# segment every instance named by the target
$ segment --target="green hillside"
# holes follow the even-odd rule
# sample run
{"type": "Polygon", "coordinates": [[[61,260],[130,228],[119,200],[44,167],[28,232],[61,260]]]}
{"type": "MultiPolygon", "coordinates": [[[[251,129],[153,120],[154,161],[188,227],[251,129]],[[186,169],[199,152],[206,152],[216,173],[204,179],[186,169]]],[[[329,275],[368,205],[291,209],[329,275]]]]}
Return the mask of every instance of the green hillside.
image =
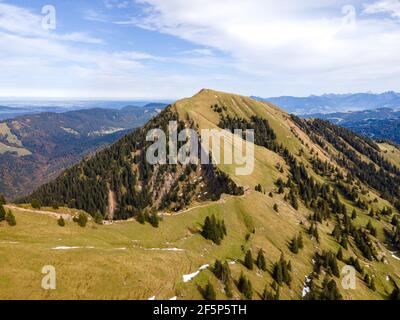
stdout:
{"type": "Polygon", "coordinates": [[[272,298],[292,299],[388,299],[400,281],[400,259],[397,255],[400,245],[400,226],[398,222],[400,164],[397,157],[387,153],[387,146],[378,146],[372,141],[325,122],[306,121],[291,116],[275,106],[236,95],[204,89],[193,97],[176,102],[141,129],[123,138],[114,145],[68,170],[53,182],[42,187],[21,202],[40,201],[45,207],[39,210],[26,205],[8,205],[16,217],[17,225],[11,228],[5,221],[0,222],[0,299],[150,299],[202,299],[202,291],[210,280],[219,299],[241,299],[246,295],[241,274],[252,283],[252,299],[272,298]],[[181,127],[191,127],[197,130],[223,128],[229,130],[237,126],[255,129],[255,167],[252,175],[236,176],[235,165],[219,165],[206,168],[189,166],[146,167],[142,155],[148,146],[143,139],[145,131],[152,128],[163,128],[170,119],[179,119],[181,127]],[[206,239],[202,231],[205,219],[213,216],[224,223],[227,232],[219,245],[206,239]],[[57,290],[47,291],[40,288],[43,265],[54,265],[57,271],[57,290]],[[342,286],[341,269],[350,263],[358,268],[356,290],[346,290],[342,286]],[[114,223],[96,224],[92,218],[84,229],[71,220],[82,208],[96,218],[114,219],[114,223]],[[249,249],[255,261],[260,250],[265,254],[266,269],[246,266],[245,256],[249,249]],[[213,267],[216,261],[228,262],[230,276],[218,280],[219,273],[213,267]],[[66,227],[58,226],[57,219],[61,214],[65,217],[66,227]],[[156,213],[161,222],[154,228],[152,218],[156,213]],[[151,223],[139,224],[142,215],[151,223]]]}

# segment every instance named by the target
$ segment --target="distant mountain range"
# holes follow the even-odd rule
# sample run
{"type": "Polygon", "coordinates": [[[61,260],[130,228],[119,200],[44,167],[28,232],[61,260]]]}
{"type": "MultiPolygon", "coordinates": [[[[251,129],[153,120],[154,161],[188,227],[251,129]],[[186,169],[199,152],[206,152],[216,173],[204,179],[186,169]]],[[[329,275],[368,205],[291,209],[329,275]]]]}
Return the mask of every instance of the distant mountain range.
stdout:
{"type": "Polygon", "coordinates": [[[104,109],[98,108],[73,111],[61,113],[49,112],[21,116],[0,122],[0,192],[11,198],[29,193],[35,188],[57,176],[61,171],[77,162],[90,153],[95,151],[104,146],[114,142],[134,128],[141,126],[163,109],[166,105],[155,103],[143,107],[129,106],[119,109],[104,109]]]}
{"type": "Polygon", "coordinates": [[[316,118],[323,119],[350,129],[353,131],[375,139],[389,140],[398,144],[400,144],[400,110],[395,110],[388,108],[379,108],[379,109],[359,111],[355,112],[341,112],[325,114],[321,113],[304,115],[305,118],[316,118]]]}
{"type": "Polygon", "coordinates": [[[380,94],[367,93],[345,94],[327,94],[320,96],[299,97],[287,96],[266,98],[254,97],[254,99],[262,101],[268,101],[285,109],[290,113],[299,114],[330,113],[337,112],[358,111],[370,109],[385,108],[400,109],[400,93],[391,91],[380,94]]]}
{"type": "Polygon", "coordinates": [[[159,102],[139,101],[126,101],[118,100],[114,101],[86,100],[30,100],[0,100],[0,120],[10,119],[18,116],[30,114],[36,114],[45,112],[62,113],[70,111],[83,110],[97,108],[117,110],[120,110],[125,107],[131,105],[141,107],[160,107],[162,108],[170,102],[166,101],[159,102]]]}

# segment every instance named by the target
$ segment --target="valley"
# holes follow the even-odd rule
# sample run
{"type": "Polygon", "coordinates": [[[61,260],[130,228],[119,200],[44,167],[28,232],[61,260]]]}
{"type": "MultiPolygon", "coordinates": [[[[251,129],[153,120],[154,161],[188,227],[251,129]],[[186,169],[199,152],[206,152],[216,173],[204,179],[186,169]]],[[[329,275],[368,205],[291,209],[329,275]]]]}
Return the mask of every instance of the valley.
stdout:
{"type": "Polygon", "coordinates": [[[0,122],[0,193],[11,199],[28,194],[40,185],[53,179],[64,169],[74,164],[99,149],[116,141],[132,129],[141,126],[159,112],[164,107],[156,104],[143,107],[128,106],[120,110],[100,109],[93,109],[73,111],[64,113],[44,113],[21,116],[0,122]]]}

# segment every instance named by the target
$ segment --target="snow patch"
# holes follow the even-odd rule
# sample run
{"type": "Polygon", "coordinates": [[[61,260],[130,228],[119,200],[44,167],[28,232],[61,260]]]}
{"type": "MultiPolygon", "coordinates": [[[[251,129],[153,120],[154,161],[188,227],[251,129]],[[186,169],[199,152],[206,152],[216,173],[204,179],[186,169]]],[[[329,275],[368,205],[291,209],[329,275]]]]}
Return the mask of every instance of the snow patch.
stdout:
{"type": "Polygon", "coordinates": [[[201,266],[198,271],[195,272],[191,274],[183,275],[183,282],[185,282],[185,283],[190,281],[194,278],[200,274],[200,272],[210,267],[209,266],[208,264],[205,265],[201,266]]]}
{"type": "Polygon", "coordinates": [[[310,294],[311,289],[310,291],[309,282],[310,284],[311,280],[310,278],[306,276],[303,289],[302,292],[302,297],[305,297],[309,292],[310,294]]]}
{"type": "Polygon", "coordinates": [[[59,246],[51,249],[54,250],[67,250],[84,249],[95,249],[95,247],[89,246],[84,247],[74,246],[71,247],[67,246],[59,246]]]}
{"type": "Polygon", "coordinates": [[[173,248],[146,248],[143,250],[148,251],[168,251],[183,252],[184,250],[185,249],[173,248]]]}
{"type": "Polygon", "coordinates": [[[390,255],[395,259],[400,260],[400,258],[394,254],[390,255]]]}

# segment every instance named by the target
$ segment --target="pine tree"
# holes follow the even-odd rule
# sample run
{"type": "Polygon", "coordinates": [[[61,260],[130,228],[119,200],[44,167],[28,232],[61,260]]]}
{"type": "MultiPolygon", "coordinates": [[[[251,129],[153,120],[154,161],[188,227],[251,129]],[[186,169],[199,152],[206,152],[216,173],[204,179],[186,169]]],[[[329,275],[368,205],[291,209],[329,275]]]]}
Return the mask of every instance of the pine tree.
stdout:
{"type": "Polygon", "coordinates": [[[0,194],[0,205],[6,205],[7,202],[6,199],[3,194],[0,194]]]}
{"type": "Polygon", "coordinates": [[[323,282],[322,287],[322,289],[320,297],[321,300],[341,300],[342,296],[339,291],[335,281],[334,280],[330,280],[326,277],[323,282]]]}
{"type": "Polygon", "coordinates": [[[212,217],[206,217],[203,226],[201,234],[206,239],[212,240],[215,244],[219,245],[227,233],[227,229],[226,228],[225,223],[222,219],[222,221],[216,219],[215,215],[210,216],[212,217]]]}
{"type": "Polygon", "coordinates": [[[34,198],[31,202],[31,204],[32,208],[40,210],[38,209],[41,209],[42,204],[41,203],[39,200],[35,199],[34,198]]]}
{"type": "Polygon", "coordinates": [[[98,224],[102,225],[103,223],[103,216],[98,212],[97,212],[94,217],[94,220],[96,224],[98,224]]]}
{"type": "Polygon", "coordinates": [[[222,265],[221,280],[224,283],[225,287],[225,292],[228,298],[232,298],[233,296],[233,285],[232,281],[230,268],[228,262],[224,261],[226,262],[222,265]]]}
{"type": "Polygon", "coordinates": [[[141,224],[145,224],[146,220],[145,213],[144,215],[143,211],[139,211],[139,212],[136,217],[137,222],[139,222],[141,224]]]}
{"type": "Polygon", "coordinates": [[[254,263],[251,250],[248,250],[245,256],[244,263],[244,264],[249,270],[253,270],[253,265],[254,263]]]}
{"type": "Polygon", "coordinates": [[[77,220],[78,225],[84,228],[86,226],[88,219],[86,215],[87,214],[85,214],[81,212],[78,217],[77,220]]]}
{"type": "Polygon", "coordinates": [[[357,213],[355,209],[353,209],[351,219],[354,220],[357,218],[357,213]]]}
{"type": "Polygon", "coordinates": [[[267,286],[266,285],[263,294],[262,292],[261,299],[264,300],[274,300],[274,294],[270,291],[269,291],[267,286]]]}
{"type": "Polygon", "coordinates": [[[369,288],[373,291],[376,291],[375,279],[373,278],[372,277],[369,288]]]}
{"type": "Polygon", "coordinates": [[[400,290],[396,285],[396,288],[394,288],[390,296],[390,300],[393,300],[400,301],[400,290]]]}
{"type": "Polygon", "coordinates": [[[157,213],[158,212],[153,212],[151,215],[150,219],[151,223],[150,221],[151,225],[155,228],[158,228],[159,226],[159,217],[157,213]]]}
{"type": "Polygon", "coordinates": [[[60,217],[57,221],[57,222],[60,227],[64,227],[65,225],[65,221],[61,215],[60,217]]]}
{"type": "Polygon", "coordinates": [[[298,247],[299,249],[303,249],[304,247],[303,237],[301,232],[300,232],[298,237],[297,239],[298,247]]]}
{"type": "Polygon", "coordinates": [[[273,277],[274,279],[280,287],[283,283],[283,275],[282,266],[280,262],[278,262],[274,264],[273,273],[273,277]]]}
{"type": "Polygon", "coordinates": [[[242,272],[238,282],[238,288],[239,290],[243,295],[246,299],[251,300],[252,298],[253,292],[251,282],[244,276],[243,272],[242,272]]]}
{"type": "Polygon", "coordinates": [[[6,215],[5,219],[9,225],[10,226],[16,226],[16,221],[15,217],[11,211],[12,210],[8,210],[7,214],[6,215]]]}
{"type": "Polygon", "coordinates": [[[342,248],[339,248],[338,252],[336,256],[339,261],[343,261],[343,253],[342,248]]]}
{"type": "Polygon", "coordinates": [[[292,239],[290,243],[290,249],[292,253],[297,254],[299,252],[298,239],[299,238],[296,237],[292,238],[292,239]]]}
{"type": "Polygon", "coordinates": [[[205,288],[203,294],[204,299],[207,300],[216,300],[216,293],[212,284],[210,283],[212,282],[208,282],[208,283],[205,288]]]}
{"type": "Polygon", "coordinates": [[[263,250],[261,248],[258,252],[257,258],[256,260],[256,264],[259,269],[263,271],[266,271],[267,269],[266,263],[263,250]]]}
{"type": "Polygon", "coordinates": [[[6,212],[3,206],[3,204],[0,204],[0,222],[4,220],[5,220],[6,214],[6,212]]]}
{"type": "Polygon", "coordinates": [[[342,243],[340,243],[343,248],[346,249],[348,248],[348,242],[347,237],[342,237],[341,242],[342,243]]]}
{"type": "Polygon", "coordinates": [[[222,272],[223,266],[221,261],[220,260],[216,260],[214,265],[213,272],[218,279],[222,280],[222,272]]]}
{"type": "Polygon", "coordinates": [[[274,204],[273,208],[275,212],[277,212],[278,214],[279,210],[278,205],[276,204],[274,204]]]}

